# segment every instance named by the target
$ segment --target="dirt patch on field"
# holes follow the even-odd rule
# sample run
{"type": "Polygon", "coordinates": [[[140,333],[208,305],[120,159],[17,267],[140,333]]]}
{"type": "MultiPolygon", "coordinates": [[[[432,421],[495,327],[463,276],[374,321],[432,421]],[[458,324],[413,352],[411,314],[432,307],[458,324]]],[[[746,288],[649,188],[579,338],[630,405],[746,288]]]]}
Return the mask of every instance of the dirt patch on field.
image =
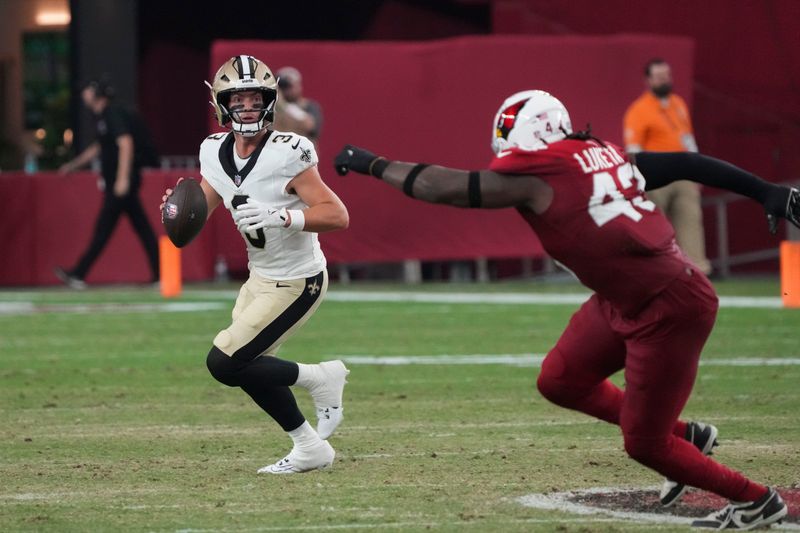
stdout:
{"type": "MultiPolygon", "coordinates": [[[[574,503],[610,510],[680,516],[692,518],[705,516],[714,511],[721,509],[727,502],[722,498],[713,494],[701,491],[691,491],[684,495],[680,502],[669,508],[665,508],[660,505],[657,492],[649,490],[635,490],[615,491],[611,490],[606,492],[577,493],[568,499],[574,503]]],[[[778,491],[788,506],[790,512],[784,520],[788,523],[800,524],[800,489],[794,488],[778,488],[778,491]]]]}

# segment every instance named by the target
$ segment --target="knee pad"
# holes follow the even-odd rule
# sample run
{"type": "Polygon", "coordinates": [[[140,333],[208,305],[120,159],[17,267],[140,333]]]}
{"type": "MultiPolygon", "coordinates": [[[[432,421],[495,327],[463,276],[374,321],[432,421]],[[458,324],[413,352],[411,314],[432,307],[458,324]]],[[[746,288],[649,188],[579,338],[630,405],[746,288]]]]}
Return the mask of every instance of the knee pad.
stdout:
{"type": "Polygon", "coordinates": [[[240,381],[238,375],[238,371],[240,367],[239,363],[215,346],[212,347],[208,354],[206,363],[209,371],[216,380],[231,387],[238,386],[240,381]]]}
{"type": "Polygon", "coordinates": [[[544,359],[537,382],[537,387],[543,396],[554,403],[570,407],[574,400],[579,399],[589,394],[606,380],[606,376],[593,374],[578,366],[574,363],[570,366],[563,353],[556,347],[551,350],[544,359]]]}
{"type": "Polygon", "coordinates": [[[537,387],[540,393],[546,398],[554,403],[559,403],[558,398],[563,394],[564,384],[562,378],[565,371],[565,364],[561,354],[557,349],[553,349],[548,354],[543,361],[540,373],[537,380],[537,387]]]}
{"type": "Polygon", "coordinates": [[[658,470],[668,454],[669,445],[666,439],[641,437],[624,434],[624,445],[626,453],[634,460],[648,467],[658,470]]]}

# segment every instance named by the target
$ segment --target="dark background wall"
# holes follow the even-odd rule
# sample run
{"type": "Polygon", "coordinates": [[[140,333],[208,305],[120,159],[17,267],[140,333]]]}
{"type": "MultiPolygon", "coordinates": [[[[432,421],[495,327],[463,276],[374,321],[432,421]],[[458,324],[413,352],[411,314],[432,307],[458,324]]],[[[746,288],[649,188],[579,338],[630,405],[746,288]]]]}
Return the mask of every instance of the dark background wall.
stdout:
{"type": "MultiPolygon", "coordinates": [[[[800,154],[795,148],[800,139],[800,33],[794,27],[800,18],[800,0],[720,0],[631,3],[627,0],[429,0],[270,2],[250,2],[246,9],[200,8],[197,2],[152,0],[71,0],[74,44],[73,76],[76,84],[105,71],[111,75],[119,88],[121,99],[137,103],[154,132],[157,144],[163,154],[193,154],[201,137],[207,132],[207,92],[202,82],[209,77],[209,49],[216,39],[311,40],[425,40],[473,34],[580,35],[624,33],[650,33],[685,36],[695,40],[695,80],[686,99],[694,100],[693,113],[701,150],[733,161],[768,177],[787,179],[796,177],[800,154]]],[[[74,117],[80,118],[79,147],[87,118],[76,103],[74,117]]],[[[641,65],[630,64],[625,67],[639,72],[641,65]]]]}
{"type": "Polygon", "coordinates": [[[203,83],[210,76],[209,51],[213,40],[222,39],[309,40],[407,40],[432,39],[471,34],[487,34],[491,32],[490,1],[370,1],[250,2],[245,10],[198,10],[196,2],[164,2],[160,0],[138,0],[139,68],[140,108],[154,131],[157,143],[164,154],[195,154],[199,142],[207,132],[208,92],[203,83]],[[167,100],[163,97],[165,84],[180,91],[180,98],[167,100]]]}
{"type": "Polygon", "coordinates": [[[140,103],[136,89],[139,69],[137,47],[138,32],[137,17],[137,5],[135,1],[79,0],[70,0],[72,19],[69,30],[71,43],[72,109],[71,113],[76,145],[80,150],[95,138],[90,114],[83,112],[80,91],[87,81],[104,75],[113,81],[119,101],[130,106],[140,103]]]}
{"type": "MultiPolygon", "coordinates": [[[[578,35],[625,33],[651,33],[691,37],[695,42],[695,80],[686,99],[695,102],[692,109],[701,150],[733,161],[769,177],[784,179],[796,177],[800,161],[800,152],[794,149],[800,141],[800,34],[793,27],[800,18],[800,2],[793,0],[720,0],[631,3],[626,0],[573,0],[565,2],[559,0],[373,1],[306,2],[300,3],[251,2],[244,17],[236,10],[197,11],[196,3],[138,0],[138,67],[139,103],[164,154],[194,154],[198,140],[207,130],[207,116],[198,109],[208,110],[206,89],[201,82],[209,76],[208,52],[214,39],[318,40],[425,40],[475,34],[578,35]],[[164,99],[163,91],[165,84],[180,91],[180,98],[164,99]],[[169,81],[177,75],[180,82],[169,81]]],[[[639,72],[643,65],[631,64],[625,67],[639,72]]]]}
{"type": "Polygon", "coordinates": [[[800,142],[800,33],[796,30],[800,15],[800,3],[796,0],[674,0],[667,2],[632,2],[624,0],[606,0],[599,2],[588,0],[492,0],[492,30],[496,33],[551,35],[578,34],[610,34],[624,32],[667,34],[686,36],[695,40],[695,80],[693,88],[693,113],[700,150],[727,159],[768,177],[788,179],[800,177],[800,153],[796,148],[800,142]]]}

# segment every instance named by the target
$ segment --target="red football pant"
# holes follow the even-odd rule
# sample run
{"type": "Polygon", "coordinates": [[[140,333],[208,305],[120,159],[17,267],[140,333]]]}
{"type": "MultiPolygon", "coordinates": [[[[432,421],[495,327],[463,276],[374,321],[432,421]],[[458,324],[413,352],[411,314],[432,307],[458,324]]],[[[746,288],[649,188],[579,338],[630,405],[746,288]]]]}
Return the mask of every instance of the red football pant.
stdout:
{"type": "Polygon", "coordinates": [[[634,318],[624,318],[607,302],[594,295],[574,314],[558,342],[544,360],[537,384],[542,395],[557,405],[580,411],[621,427],[626,452],[635,460],[676,482],[710,491],[735,501],[752,501],[763,495],[767,488],[750,481],[741,474],[714,461],[685,439],[686,423],[678,420],[691,392],[695,380],[701,351],[713,326],[718,305],[716,295],[706,277],[695,270],[680,277],[658,295],[634,318]],[[624,367],[625,391],[606,378],[624,367]]]}

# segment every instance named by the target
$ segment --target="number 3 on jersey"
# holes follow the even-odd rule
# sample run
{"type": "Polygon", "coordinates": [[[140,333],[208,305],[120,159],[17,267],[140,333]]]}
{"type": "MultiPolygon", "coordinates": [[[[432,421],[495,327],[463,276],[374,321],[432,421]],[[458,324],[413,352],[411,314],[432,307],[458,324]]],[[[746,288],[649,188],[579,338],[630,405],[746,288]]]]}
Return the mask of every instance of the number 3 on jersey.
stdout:
{"type": "MultiPolygon", "coordinates": [[[[243,233],[244,236],[253,247],[263,249],[267,243],[263,229],[258,229],[255,233],[255,237],[248,233],[243,233]]],[[[247,202],[248,196],[246,195],[234,195],[231,201],[231,204],[234,209],[247,202]]]]}
{"type": "Polygon", "coordinates": [[[623,215],[638,222],[643,216],[637,208],[651,213],[656,208],[654,203],[644,198],[640,193],[644,191],[645,179],[637,168],[629,163],[616,167],[616,181],[610,171],[597,172],[593,174],[593,194],[589,200],[588,209],[589,214],[598,226],[600,227],[618,216],[623,215]],[[619,187],[626,190],[633,185],[634,180],[640,194],[631,200],[626,199],[619,187]]]}

